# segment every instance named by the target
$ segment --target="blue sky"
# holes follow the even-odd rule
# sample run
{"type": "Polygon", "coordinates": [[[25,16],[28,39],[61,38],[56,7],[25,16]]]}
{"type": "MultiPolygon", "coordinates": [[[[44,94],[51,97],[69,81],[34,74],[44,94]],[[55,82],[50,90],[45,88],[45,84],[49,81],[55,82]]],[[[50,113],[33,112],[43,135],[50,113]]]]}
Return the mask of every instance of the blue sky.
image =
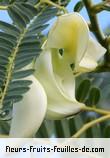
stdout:
{"type": "MultiPolygon", "coordinates": [[[[109,21],[110,17],[110,12],[103,11],[102,13],[98,14],[99,22],[100,20],[100,24],[104,30],[104,28],[105,28],[109,25],[110,27],[110,19],[109,21]]],[[[11,23],[11,21],[6,11],[0,11],[0,20],[1,20],[11,23]]],[[[71,1],[67,8],[70,12],[72,12],[75,5],[79,0],[71,0],[71,1]]],[[[83,17],[88,21],[89,19],[86,12],[86,11],[85,7],[84,10],[83,8],[81,12],[80,12],[83,17]]],[[[93,0],[95,4],[96,3],[97,3],[101,1],[102,0],[93,0]]]]}

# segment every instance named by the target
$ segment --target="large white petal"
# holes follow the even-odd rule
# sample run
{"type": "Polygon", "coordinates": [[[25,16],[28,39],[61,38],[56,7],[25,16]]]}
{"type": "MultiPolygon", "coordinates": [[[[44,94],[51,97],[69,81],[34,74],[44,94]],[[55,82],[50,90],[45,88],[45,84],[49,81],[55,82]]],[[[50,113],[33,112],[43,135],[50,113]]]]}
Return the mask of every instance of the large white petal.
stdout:
{"type": "MultiPolygon", "coordinates": [[[[48,101],[47,112],[47,118],[52,119],[60,119],[65,117],[69,115],[73,115],[81,110],[81,107],[84,106],[83,104],[79,103],[75,100],[74,92],[75,86],[74,81],[74,77],[73,75],[71,81],[73,84],[73,85],[70,83],[72,87],[68,84],[66,82],[66,86],[64,84],[63,86],[62,78],[62,74],[61,76],[57,73],[56,75],[56,70],[54,69],[53,68],[52,57],[52,53],[48,50],[46,51],[44,51],[37,60],[36,63],[36,74],[35,74],[38,79],[42,84],[43,85],[46,92],[48,101]],[[72,89],[73,87],[73,97],[70,96],[71,92],[68,90],[69,88],[72,89]],[[66,89],[67,87],[67,92],[66,94],[66,89]],[[69,87],[67,86],[68,85],[69,85],[69,87]],[[53,71],[55,70],[55,72],[53,71]]],[[[64,77],[63,79],[66,80],[65,76],[67,75],[65,74],[64,77]]],[[[64,72],[65,73],[65,71],[63,68],[64,72]]],[[[72,76],[68,76],[69,77],[68,78],[72,76]]],[[[69,73],[67,74],[69,75],[69,73]]],[[[54,58],[53,59],[54,61],[54,58]]],[[[68,81],[69,83],[69,80],[68,81]]]]}
{"type": "Polygon", "coordinates": [[[96,61],[90,56],[86,54],[82,60],[81,61],[79,65],[79,67],[77,67],[77,72],[80,72],[78,73],[83,72],[88,72],[94,70],[98,65],[97,61],[96,61]]]}
{"type": "Polygon", "coordinates": [[[100,43],[96,41],[96,40],[91,37],[89,39],[88,48],[85,55],[88,55],[93,58],[96,62],[102,57],[103,57],[106,52],[106,49],[100,45],[100,43]]]}
{"type": "Polygon", "coordinates": [[[46,112],[47,104],[47,100],[45,92],[42,86],[41,85],[34,76],[31,76],[26,79],[33,81],[31,82],[33,82],[30,87],[30,89],[24,96],[23,100],[20,102],[16,103],[13,107],[13,117],[11,125],[10,133],[10,137],[29,137],[33,135],[39,128],[44,118],[46,112]]]}
{"type": "Polygon", "coordinates": [[[104,53],[105,55],[106,50],[105,48],[101,46],[98,42],[91,37],[90,37],[87,50],[84,56],[79,65],[79,68],[76,70],[80,72],[85,72],[89,71],[88,72],[93,70],[98,66],[98,62],[101,57],[103,57],[104,53]]]}
{"type": "Polygon", "coordinates": [[[47,48],[59,48],[57,49],[63,48],[64,50],[64,57],[68,59],[70,63],[75,62],[73,63],[77,62],[76,63],[80,61],[84,55],[85,52],[87,48],[89,36],[88,32],[88,28],[87,24],[80,14],[76,13],[71,13],[67,14],[64,14],[66,15],[59,16],[56,22],[53,26],[49,33],[47,41],[47,48]]]}

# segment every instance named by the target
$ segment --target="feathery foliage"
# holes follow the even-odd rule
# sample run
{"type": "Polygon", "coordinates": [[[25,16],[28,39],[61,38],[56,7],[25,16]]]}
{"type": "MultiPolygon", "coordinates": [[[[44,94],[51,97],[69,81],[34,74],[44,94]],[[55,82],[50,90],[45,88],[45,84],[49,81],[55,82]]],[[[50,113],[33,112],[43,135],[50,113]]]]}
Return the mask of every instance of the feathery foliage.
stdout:
{"type": "Polygon", "coordinates": [[[35,71],[33,70],[31,65],[28,65],[37,57],[38,57],[41,51],[41,47],[43,38],[42,31],[46,29],[48,26],[47,22],[57,13],[57,9],[48,7],[46,6],[42,8],[38,9],[37,9],[32,5],[29,3],[20,2],[10,1],[11,3],[8,7],[8,12],[13,22],[12,24],[7,23],[2,21],[0,21],[0,100],[1,116],[2,119],[2,113],[4,113],[7,109],[12,108],[13,103],[20,101],[22,98],[24,93],[25,93],[29,90],[29,86],[31,83],[31,81],[24,79],[22,79],[30,75],[35,71]]]}

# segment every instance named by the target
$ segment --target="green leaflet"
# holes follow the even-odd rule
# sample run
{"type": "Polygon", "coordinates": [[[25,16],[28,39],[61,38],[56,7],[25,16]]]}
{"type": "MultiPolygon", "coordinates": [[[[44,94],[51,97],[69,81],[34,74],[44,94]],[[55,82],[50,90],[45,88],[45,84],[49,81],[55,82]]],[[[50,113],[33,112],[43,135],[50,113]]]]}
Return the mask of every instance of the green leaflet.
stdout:
{"type": "Polygon", "coordinates": [[[74,8],[74,12],[80,12],[84,6],[84,5],[83,1],[79,1],[75,6],[74,8]]]}
{"type": "Polygon", "coordinates": [[[88,106],[89,105],[95,105],[99,102],[100,98],[100,89],[99,89],[95,87],[91,88],[91,89],[89,93],[89,96],[86,102],[88,106]]]}
{"type": "Polygon", "coordinates": [[[82,81],[79,86],[76,93],[76,99],[81,102],[84,102],[87,97],[89,90],[90,90],[91,82],[89,79],[86,79],[82,81]]]}

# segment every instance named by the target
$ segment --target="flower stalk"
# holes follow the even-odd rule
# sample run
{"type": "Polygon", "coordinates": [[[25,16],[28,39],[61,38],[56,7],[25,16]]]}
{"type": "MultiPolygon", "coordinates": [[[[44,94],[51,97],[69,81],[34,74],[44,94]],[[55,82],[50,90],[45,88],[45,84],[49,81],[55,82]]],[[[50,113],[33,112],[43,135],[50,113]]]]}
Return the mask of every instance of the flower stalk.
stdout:
{"type": "Polygon", "coordinates": [[[105,110],[92,107],[88,107],[86,106],[81,109],[87,112],[94,112],[98,113],[102,115],[110,115],[110,111],[105,110]]]}
{"type": "Polygon", "coordinates": [[[67,9],[65,7],[61,6],[60,5],[55,3],[50,0],[40,0],[40,1],[36,6],[35,4],[35,8],[37,8],[42,4],[47,4],[54,7],[58,8],[58,9],[63,11],[64,13],[68,13],[67,9]]]}

